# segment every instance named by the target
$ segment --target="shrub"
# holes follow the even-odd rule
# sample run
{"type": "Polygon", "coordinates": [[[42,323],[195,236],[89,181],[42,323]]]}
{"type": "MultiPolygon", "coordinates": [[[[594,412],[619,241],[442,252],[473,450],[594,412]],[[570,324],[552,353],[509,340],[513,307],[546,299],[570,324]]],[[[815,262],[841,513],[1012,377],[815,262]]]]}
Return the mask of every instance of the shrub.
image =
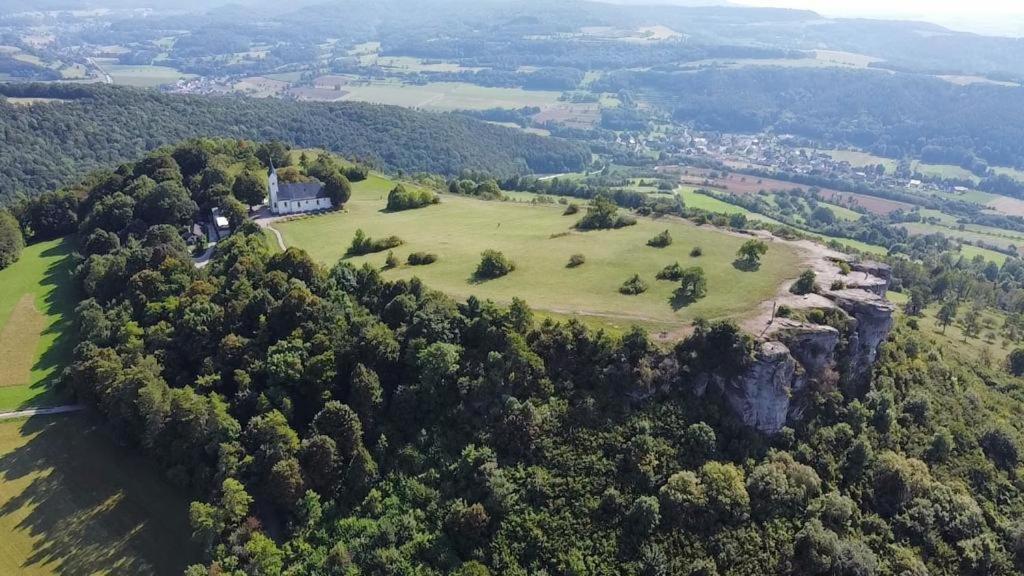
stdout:
{"type": "Polygon", "coordinates": [[[572,268],[578,267],[584,264],[586,260],[584,254],[573,254],[570,258],[567,267],[572,268]]]}
{"type": "Polygon", "coordinates": [[[9,213],[5,211],[0,211],[0,269],[5,268],[18,260],[24,247],[24,239],[18,221],[9,213]]]}
{"type": "Polygon", "coordinates": [[[842,290],[845,288],[845,284],[843,281],[839,280],[834,280],[831,285],[830,288],[832,290],[842,290]]]}
{"type": "Polygon", "coordinates": [[[640,278],[638,274],[635,275],[623,283],[619,290],[619,292],[625,295],[638,295],[647,291],[648,285],[640,278]]]}
{"type": "Polygon", "coordinates": [[[573,215],[579,213],[579,206],[574,203],[567,205],[562,215],[573,215]]]}
{"type": "Polygon", "coordinates": [[[839,261],[838,265],[841,275],[847,275],[852,271],[850,264],[844,261],[839,261]]]}
{"type": "Polygon", "coordinates": [[[412,266],[427,265],[436,262],[438,258],[436,254],[423,252],[415,252],[410,254],[407,259],[407,263],[412,266]]]}
{"type": "Polygon", "coordinates": [[[618,213],[618,209],[613,201],[603,196],[597,196],[587,210],[587,214],[575,224],[575,228],[582,230],[615,229],[636,224],[636,219],[631,216],[618,213]]]}
{"type": "Polygon", "coordinates": [[[647,245],[651,247],[662,248],[666,247],[672,244],[673,242],[672,236],[668,230],[665,230],[647,241],[647,245]]]}
{"type": "Polygon", "coordinates": [[[387,211],[399,211],[424,207],[431,204],[435,204],[439,202],[438,197],[431,191],[423,188],[407,189],[401,184],[397,184],[391,191],[388,196],[387,207],[387,211]]]}
{"type": "Polygon", "coordinates": [[[752,268],[756,267],[760,262],[761,257],[768,251],[768,247],[766,243],[759,240],[752,239],[747,241],[741,246],[737,252],[737,257],[740,263],[752,268]]]}
{"type": "Polygon", "coordinates": [[[793,315],[793,310],[789,306],[785,305],[779,305],[775,313],[776,317],[785,318],[789,318],[793,315]]]}
{"type": "Polygon", "coordinates": [[[664,268],[655,275],[658,280],[679,281],[682,277],[684,270],[678,262],[676,262],[664,268]]]}
{"type": "Polygon", "coordinates": [[[515,263],[508,259],[504,254],[499,251],[488,249],[481,253],[481,260],[475,272],[475,276],[479,279],[495,279],[506,275],[515,270],[515,263]]]}
{"type": "Polygon", "coordinates": [[[357,182],[366,180],[369,174],[369,169],[363,166],[353,165],[343,169],[343,175],[351,182],[357,182]]]}
{"type": "Polygon", "coordinates": [[[790,288],[791,292],[798,295],[803,295],[816,292],[817,288],[815,283],[816,279],[816,275],[813,270],[808,269],[801,273],[800,277],[798,279],[790,288]]]}
{"type": "Polygon", "coordinates": [[[701,257],[703,254],[702,248],[698,246],[696,246],[690,251],[689,255],[692,257],[701,257]]]}
{"type": "Polygon", "coordinates": [[[385,269],[391,269],[395,268],[399,265],[399,261],[393,252],[389,251],[385,263],[385,269]]]}
{"type": "Polygon", "coordinates": [[[381,239],[374,239],[366,235],[361,229],[357,229],[356,233],[350,246],[346,253],[346,256],[356,256],[379,252],[391,249],[401,245],[405,242],[396,236],[391,236],[381,239]]]}
{"type": "Polygon", "coordinates": [[[707,281],[702,267],[691,267],[683,270],[680,275],[680,285],[675,292],[675,298],[682,302],[693,302],[706,296],[707,292],[707,281]]]}

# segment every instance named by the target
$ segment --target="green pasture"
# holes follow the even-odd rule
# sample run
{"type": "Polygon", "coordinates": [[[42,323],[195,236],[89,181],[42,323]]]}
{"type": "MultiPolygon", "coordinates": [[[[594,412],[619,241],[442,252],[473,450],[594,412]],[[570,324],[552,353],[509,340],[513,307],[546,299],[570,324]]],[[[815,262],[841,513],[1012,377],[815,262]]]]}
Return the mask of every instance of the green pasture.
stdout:
{"type": "MultiPolygon", "coordinates": [[[[742,271],[733,266],[737,250],[747,238],[728,234],[708,226],[700,227],[676,218],[652,219],[642,217],[637,225],[618,230],[578,232],[571,227],[581,215],[563,216],[564,206],[480,200],[444,194],[441,204],[392,214],[384,211],[386,196],[393,184],[379,175],[354,185],[354,195],[343,212],[277,223],[289,246],[298,246],[326,265],[342,258],[357,228],[374,237],[397,235],[407,243],[393,251],[402,263],[411,251],[427,251],[439,255],[438,263],[414,268],[406,265],[383,273],[389,279],[419,277],[428,285],[461,299],[473,295],[506,303],[519,296],[541,312],[592,318],[621,325],[637,324],[659,328],[686,323],[698,317],[721,318],[742,316],[776,293],[780,283],[799,274],[800,253],[783,243],[772,244],[759,271],[742,271]],[[708,278],[708,297],[686,307],[671,302],[676,283],[655,280],[655,273],[678,260],[683,266],[702,265],[708,278]],[[497,249],[516,262],[517,269],[506,277],[479,283],[472,277],[482,250],[497,249]],[[617,291],[621,284],[634,274],[639,274],[650,284],[650,291],[638,296],[624,296],[617,291]],[[667,228],[676,241],[663,250],[646,246],[647,240],[667,228]],[[565,267],[571,255],[579,253],[586,257],[585,265],[572,269],[565,267]],[[688,254],[696,245],[702,248],[704,255],[696,259],[688,254]]],[[[382,268],[386,252],[350,259],[356,265],[366,262],[382,268]]]]}
{"type": "Polygon", "coordinates": [[[30,245],[26,248],[19,261],[0,272],[0,359],[0,411],[60,403],[64,399],[54,386],[69,358],[74,344],[70,335],[71,315],[76,305],[71,276],[71,253],[74,246],[69,238],[30,245]]]}
{"type": "Polygon", "coordinates": [[[191,541],[188,520],[188,499],[154,471],[151,464],[118,443],[93,416],[82,414],[34,417],[30,419],[0,421],[0,574],[30,576],[61,576],[102,574],[135,575],[180,575],[189,564],[202,561],[199,551],[191,541]]]}

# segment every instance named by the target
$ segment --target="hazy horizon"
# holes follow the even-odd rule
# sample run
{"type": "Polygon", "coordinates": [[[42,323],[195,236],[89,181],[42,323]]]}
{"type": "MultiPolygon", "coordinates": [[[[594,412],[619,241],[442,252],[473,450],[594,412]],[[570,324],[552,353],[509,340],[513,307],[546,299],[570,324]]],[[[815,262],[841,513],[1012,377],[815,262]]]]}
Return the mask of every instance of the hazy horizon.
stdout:
{"type": "Polygon", "coordinates": [[[762,7],[773,7],[812,10],[828,17],[860,17],[899,20],[917,20],[935,23],[952,29],[987,34],[1024,36],[1024,3],[1013,3],[1002,0],[977,0],[968,4],[957,0],[864,0],[856,2],[838,2],[831,0],[732,0],[733,4],[762,7]]]}

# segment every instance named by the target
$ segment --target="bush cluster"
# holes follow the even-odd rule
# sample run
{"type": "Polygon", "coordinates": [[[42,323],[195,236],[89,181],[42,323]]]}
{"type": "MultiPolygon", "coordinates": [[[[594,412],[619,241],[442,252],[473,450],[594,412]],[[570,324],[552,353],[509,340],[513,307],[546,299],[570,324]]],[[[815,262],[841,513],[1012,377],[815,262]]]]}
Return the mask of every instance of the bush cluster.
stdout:
{"type": "Polygon", "coordinates": [[[506,275],[515,270],[515,263],[506,257],[502,252],[490,249],[481,253],[481,260],[475,272],[475,277],[479,279],[495,279],[506,275]]]}
{"type": "Polygon", "coordinates": [[[368,236],[364,233],[362,229],[357,229],[351,244],[346,253],[346,256],[356,256],[379,252],[397,247],[405,243],[403,240],[394,235],[379,239],[375,239],[368,236]]]}
{"type": "Polygon", "coordinates": [[[389,192],[387,202],[387,211],[399,211],[419,208],[438,203],[439,199],[436,194],[429,190],[424,188],[416,188],[408,189],[402,184],[398,184],[389,192]]]}
{"type": "Polygon", "coordinates": [[[408,255],[407,259],[407,263],[412,266],[428,265],[437,261],[438,257],[436,254],[424,252],[413,252],[408,255]]]}

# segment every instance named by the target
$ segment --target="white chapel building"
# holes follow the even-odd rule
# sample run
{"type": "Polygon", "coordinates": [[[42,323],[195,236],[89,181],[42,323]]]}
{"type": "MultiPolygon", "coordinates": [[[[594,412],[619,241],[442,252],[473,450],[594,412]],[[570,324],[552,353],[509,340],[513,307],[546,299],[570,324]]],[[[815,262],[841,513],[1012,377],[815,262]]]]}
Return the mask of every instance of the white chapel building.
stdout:
{"type": "Polygon", "coordinates": [[[269,185],[269,207],[272,214],[289,214],[327,210],[333,208],[333,203],[324,190],[324,184],[314,178],[308,182],[279,182],[277,171],[272,164],[268,173],[269,185]]]}

